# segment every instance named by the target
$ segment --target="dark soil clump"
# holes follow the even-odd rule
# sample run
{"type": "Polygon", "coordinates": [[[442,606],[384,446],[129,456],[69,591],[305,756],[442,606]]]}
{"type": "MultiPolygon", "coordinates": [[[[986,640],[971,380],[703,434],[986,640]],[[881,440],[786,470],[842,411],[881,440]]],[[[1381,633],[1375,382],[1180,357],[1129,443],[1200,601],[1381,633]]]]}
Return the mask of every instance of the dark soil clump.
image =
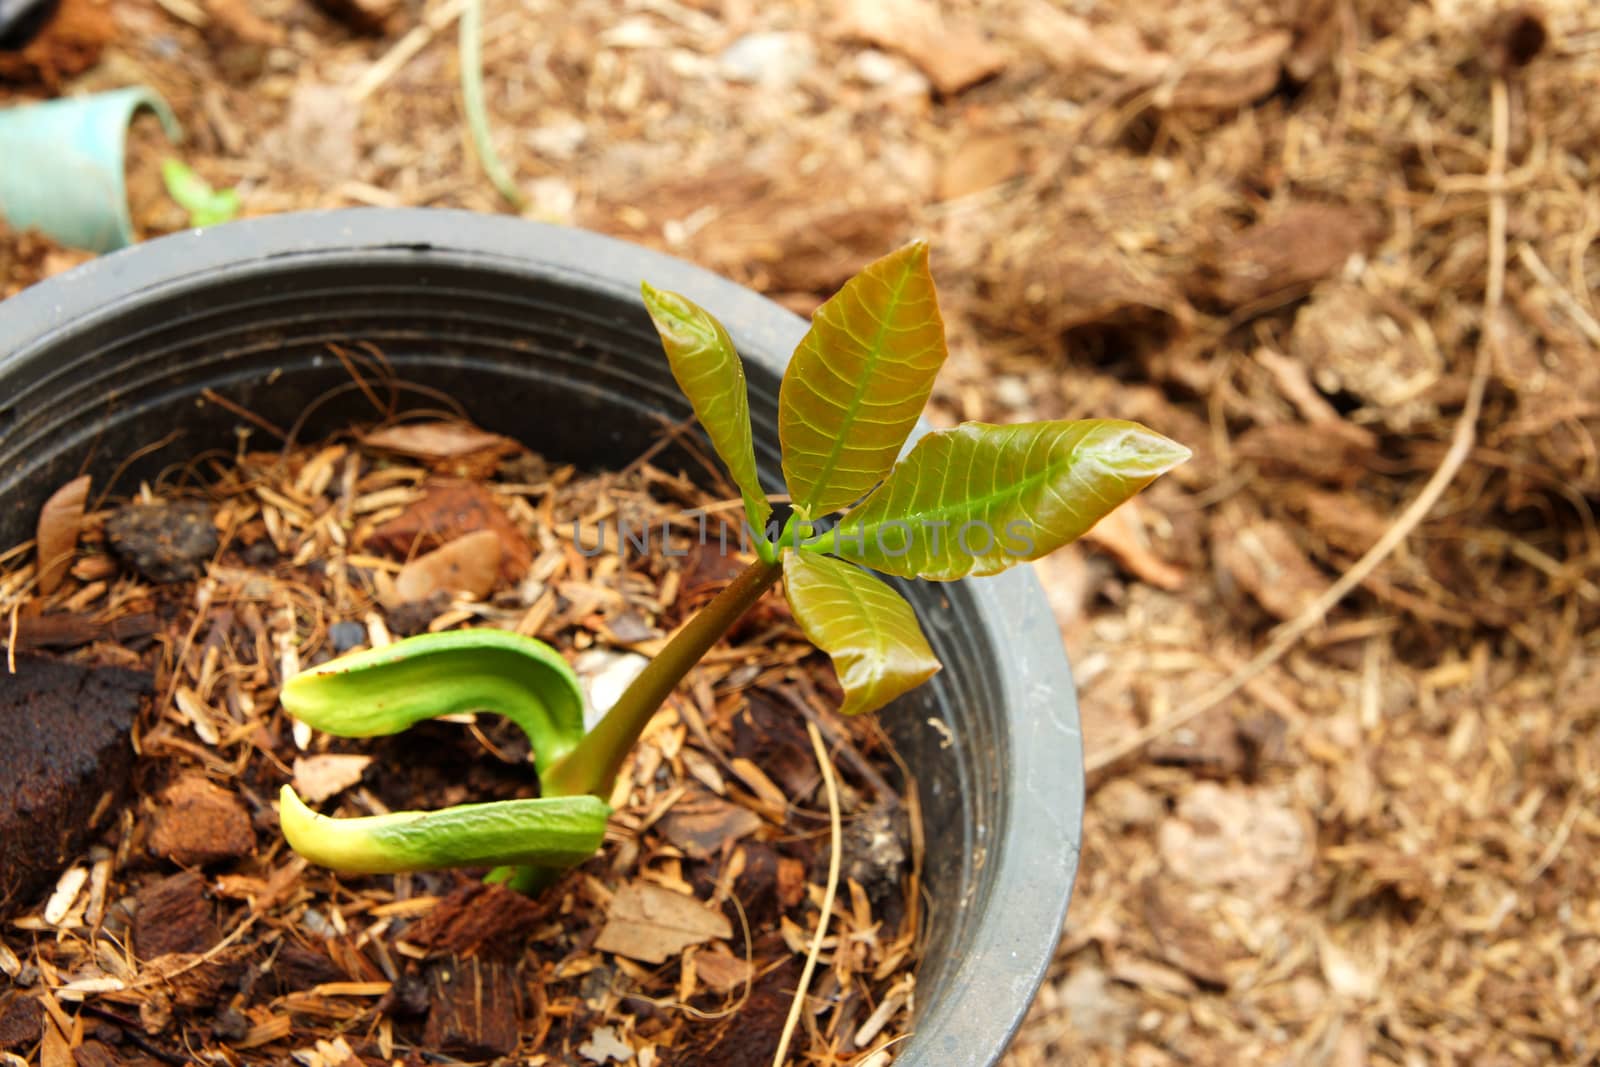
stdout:
{"type": "Polygon", "coordinates": [[[91,667],[30,655],[16,656],[16,672],[0,670],[0,753],[4,753],[6,772],[0,779],[0,913],[29,900],[47,885],[74,854],[79,852],[127,792],[134,754],[128,739],[142,697],[151,692],[151,676],[146,672],[113,667],[91,667]]]}

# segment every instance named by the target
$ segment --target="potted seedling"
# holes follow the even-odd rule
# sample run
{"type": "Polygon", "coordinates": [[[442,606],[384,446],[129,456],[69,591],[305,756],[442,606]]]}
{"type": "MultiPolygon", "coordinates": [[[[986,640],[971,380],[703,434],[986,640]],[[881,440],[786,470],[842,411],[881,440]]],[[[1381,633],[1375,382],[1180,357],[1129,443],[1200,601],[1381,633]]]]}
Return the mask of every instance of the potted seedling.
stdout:
{"type": "MultiPolygon", "coordinates": [[[[945,353],[923,249],[910,248],[871,268],[807,323],[753,292],[667,256],[596,234],[458,211],[358,209],[244,219],[147,242],[51,279],[0,304],[0,544],[25,542],[46,497],[82,473],[116,493],[272,425],[300,443],[343,431],[371,411],[338,352],[367,348],[425,400],[449,394],[473,423],[565,465],[617,471],[659,441],[662,426],[696,413],[744,496],[754,559],[722,595],[674,634],[624,699],[590,732],[565,659],[528,640],[479,630],[441,634],[318,668],[287,686],[289,707],[345,732],[377,734],[454,710],[489,709],[515,719],[531,736],[543,797],[391,817],[387,824],[316,817],[286,797],[282,813],[302,847],[355,869],[484,865],[530,889],[599,848],[611,779],[643,724],[695,659],[783,573],[799,622],[834,659],[842,681],[841,711],[864,712],[903,692],[880,725],[906,766],[926,839],[915,887],[927,925],[917,944],[915,1027],[892,1051],[897,1067],[980,1067],[998,1062],[1049,962],[1077,869],[1083,798],[1082,746],[1072,680],[1048,604],[1027,567],[967,582],[1050,550],[1184,455],[1176,446],[1126,422],[964,428],[927,435],[895,466],[945,353]],[[640,306],[641,278],[684,296],[652,292],[640,306]],[[766,507],[787,487],[790,506],[766,507]]],[[[665,453],[689,470],[690,451],[665,453]]]]}
{"type": "Polygon", "coordinates": [[[653,715],[698,661],[781,577],[791,609],[808,639],[832,657],[843,691],[842,714],[872,713],[925,681],[941,668],[908,602],[871,570],[903,578],[942,581],[990,575],[1062,547],[1189,454],[1183,447],[1135,423],[1103,420],[964,425],[927,434],[898,461],[947,353],[926,244],[914,243],[870,265],[820,308],[783,376],[777,415],[790,508],[780,524],[758,480],[744,369],[727,331],[710,313],[683,296],[644,285],[642,293],[674,375],[741,496],[755,557],[721,593],[678,630],[594,728],[585,733],[581,685],[557,651],[537,640],[491,629],[424,635],[338,658],[285,683],[283,707],[313,727],[348,738],[395,734],[426,718],[472,711],[502,712],[527,733],[543,796],[337,820],[315,814],[285,784],[280,813],[285,838],[305,858],[336,869],[367,873],[494,865],[492,876],[528,890],[544,885],[548,873],[585,861],[602,843],[616,776],[653,715]]]}

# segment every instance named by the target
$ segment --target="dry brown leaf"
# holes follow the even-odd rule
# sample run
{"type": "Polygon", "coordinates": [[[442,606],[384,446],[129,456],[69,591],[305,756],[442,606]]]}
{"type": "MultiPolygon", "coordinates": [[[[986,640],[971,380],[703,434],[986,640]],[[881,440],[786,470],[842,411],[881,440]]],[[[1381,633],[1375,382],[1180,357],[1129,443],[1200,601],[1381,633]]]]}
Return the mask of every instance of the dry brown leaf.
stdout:
{"type": "Polygon", "coordinates": [[[1219,46],[1182,76],[1169,91],[1170,97],[1158,90],[1155,102],[1164,107],[1169,101],[1172,107],[1223,110],[1245,106],[1271,93],[1278,83],[1282,64],[1292,42],[1292,36],[1288,31],[1274,30],[1239,44],[1219,46]]]}
{"type": "Polygon", "coordinates": [[[293,788],[307,804],[314,804],[333,796],[358,782],[372,761],[372,757],[358,754],[341,754],[329,753],[296,758],[293,768],[293,788]]]}
{"type": "MultiPolygon", "coordinates": [[[[1377,461],[1377,439],[1371,431],[1341,419],[1311,423],[1281,422],[1258,425],[1237,437],[1234,443],[1235,460],[1253,462],[1261,472],[1276,479],[1304,481],[1351,489],[1367,477],[1377,461]]],[[[1191,435],[1186,441],[1203,440],[1191,435]]]]}
{"type": "Polygon", "coordinates": [[[319,175],[328,180],[337,182],[352,176],[360,164],[362,142],[359,133],[359,109],[350,106],[343,87],[320,84],[308,79],[297,82],[289,96],[283,119],[279,125],[263,135],[262,142],[265,153],[290,172],[310,176],[319,175]]]}
{"type": "Polygon", "coordinates": [[[1340,270],[1351,256],[1367,248],[1378,235],[1378,222],[1370,212],[1344,205],[1325,203],[1298,203],[1231,236],[1215,250],[1204,268],[1212,277],[1202,282],[1220,302],[1232,306],[1246,305],[1265,298],[1296,296],[1311,284],[1340,270]]]}
{"type": "Polygon", "coordinates": [[[1237,940],[1229,925],[1219,914],[1219,895],[1209,890],[1197,890],[1163,875],[1152,875],[1140,886],[1138,912],[1152,935],[1163,959],[1198,980],[1217,987],[1228,988],[1233,967],[1251,955],[1237,940]]]}
{"type": "Polygon", "coordinates": [[[1115,76],[1141,82],[1153,82],[1159,79],[1172,60],[1166,53],[1150,48],[1136,28],[1125,23],[1098,25],[1043,4],[1037,4],[1029,13],[1026,24],[1029,38],[1040,43],[1054,61],[1070,71],[1092,68],[1115,76]]]}
{"type": "Polygon", "coordinates": [[[942,164],[938,178],[938,195],[941,200],[954,199],[987,189],[1013,177],[1021,170],[1023,163],[1023,146],[1017,138],[1002,134],[987,134],[966,139],[953,148],[942,164]]]}
{"type": "Polygon", "coordinates": [[[506,448],[510,443],[505,437],[485,431],[466,423],[443,421],[394,425],[362,435],[361,442],[366,445],[425,460],[456,458],[485,450],[506,448]]]}
{"type": "Polygon", "coordinates": [[[1200,781],[1182,796],[1175,816],[1160,827],[1158,849],[1163,860],[1175,875],[1197,886],[1232,887],[1259,902],[1281,897],[1311,864],[1314,844],[1296,806],[1282,790],[1227,787],[1200,781]]]}
{"type": "MultiPolygon", "coordinates": [[[[717,205],[693,238],[705,264],[759,290],[804,300],[806,314],[859,270],[903,239],[913,226],[907,203],[921,203],[931,195],[932,161],[924,171],[920,157],[903,168],[862,170],[829,163],[819,171],[808,171],[802,184],[789,184],[777,179],[771,165],[721,165],[613,192],[616,199],[602,206],[600,221],[641,204],[656,225],[671,229],[686,217],[706,217],[705,204],[717,205]],[[815,188],[858,188],[868,195],[847,205],[818,203],[815,188]]],[[[776,168],[801,168],[798,157],[776,168]]]]}
{"type": "Polygon", "coordinates": [[[973,264],[977,276],[994,296],[981,313],[995,322],[1058,333],[1093,324],[1135,325],[1153,337],[1179,338],[1189,327],[1194,313],[1173,284],[1158,272],[1161,265],[1149,256],[1118,247],[1098,225],[1068,225],[1051,233],[1049,240],[1031,246],[1017,240],[1007,253],[973,264]]]}
{"type": "Polygon", "coordinates": [[[1028,24],[1035,38],[1049,43],[1046,49],[1053,61],[1072,71],[1094,70],[1135,84],[1155,86],[1155,106],[1223,110],[1248,105],[1273,91],[1294,36],[1284,29],[1271,29],[1246,37],[1249,29],[1234,27],[1239,38],[1215,43],[1197,57],[1151,47],[1137,28],[1126,21],[1097,25],[1078,17],[1041,6],[1030,13],[1028,24]]]}
{"type": "Polygon", "coordinates": [[[844,0],[837,15],[837,32],[843,37],[864,39],[880,47],[900,53],[917,65],[943,95],[953,95],[998,73],[1006,66],[1008,55],[986,38],[977,25],[967,19],[944,16],[938,6],[928,0],[844,0]]]}
{"type": "Polygon", "coordinates": [[[1184,767],[1195,775],[1225,780],[1235,777],[1244,768],[1247,754],[1240,739],[1235,718],[1229,708],[1214,708],[1190,722],[1151,742],[1146,754],[1152,763],[1184,767]]]}
{"type": "Polygon", "coordinates": [[[59,587],[72,563],[91,480],[87,474],[65,484],[48,499],[40,511],[37,527],[38,590],[47,596],[59,587]]]}
{"type": "Polygon", "coordinates": [[[501,561],[501,545],[499,535],[491,530],[481,530],[458,538],[404,566],[395,581],[397,595],[405,603],[425,601],[436,593],[467,593],[480,599],[493,590],[501,561]]]}
{"type": "Polygon", "coordinates": [[[1115,509],[1085,534],[1085,540],[1104,549],[1129,571],[1142,581],[1165,590],[1175,590],[1183,584],[1185,572],[1157,556],[1149,546],[1138,501],[1134,499],[1115,509]]]}
{"type": "Polygon", "coordinates": [[[1271,614],[1282,621],[1294,618],[1327,589],[1330,580],[1309,559],[1286,526],[1279,522],[1263,519],[1240,523],[1221,515],[1213,522],[1212,537],[1213,551],[1220,570],[1271,614]]]}
{"type": "Polygon", "coordinates": [[[729,938],[733,932],[727,917],[691,897],[646,883],[634,882],[620,888],[613,897],[607,922],[595,944],[597,949],[644,962],[658,964],[681,953],[684,948],[711,940],[729,938]]]}
{"type": "MultiPolygon", "coordinates": [[[[828,294],[875,257],[876,248],[887,247],[899,238],[909,224],[910,216],[904,205],[886,196],[864,206],[817,211],[814,202],[803,212],[789,220],[777,236],[780,252],[763,266],[773,288],[811,294],[828,294]]],[[[753,207],[758,217],[765,217],[771,205],[759,203],[753,207]]],[[[769,238],[766,226],[756,228],[763,241],[769,238]]],[[[724,257],[738,252],[730,248],[723,253],[724,257]]]]}
{"type": "Polygon", "coordinates": [[[1069,1020],[1074,1039],[1120,1049],[1128,1043],[1129,1035],[1136,1033],[1139,1005],[1132,992],[1119,984],[1110,982],[1105,972],[1092,964],[1083,964],[1074,968],[1057,987],[1063,1012],[1069,1020]]]}
{"type": "Polygon", "coordinates": [[[1305,528],[1314,531],[1319,543],[1318,554],[1324,556],[1323,544],[1353,556],[1358,556],[1366,551],[1382,536],[1389,526],[1389,519],[1353,493],[1322,490],[1311,486],[1293,485],[1285,495],[1285,499],[1296,512],[1303,513],[1305,528]]]}
{"type": "Polygon", "coordinates": [[[721,945],[695,955],[696,976],[709,988],[720,993],[729,993],[754,978],[755,969],[752,964],[721,949],[721,945]]]}
{"type": "Polygon", "coordinates": [[[688,773],[709,789],[720,796],[726,794],[726,784],[715,762],[697,750],[686,747],[680,754],[688,773]]]}
{"type": "Polygon", "coordinates": [[[371,547],[402,557],[437,548],[464,535],[483,530],[493,531],[500,539],[500,575],[508,583],[519,581],[531,564],[533,552],[528,538],[509,517],[490,489],[481,483],[451,479],[428,482],[424,497],[409,503],[404,512],[372,532],[367,541],[371,547]]]}
{"type": "Polygon", "coordinates": [[[706,793],[681,799],[662,820],[660,826],[663,836],[690,857],[703,859],[717,854],[726,843],[738,840],[758,830],[762,824],[761,817],[749,810],[706,793]]]}

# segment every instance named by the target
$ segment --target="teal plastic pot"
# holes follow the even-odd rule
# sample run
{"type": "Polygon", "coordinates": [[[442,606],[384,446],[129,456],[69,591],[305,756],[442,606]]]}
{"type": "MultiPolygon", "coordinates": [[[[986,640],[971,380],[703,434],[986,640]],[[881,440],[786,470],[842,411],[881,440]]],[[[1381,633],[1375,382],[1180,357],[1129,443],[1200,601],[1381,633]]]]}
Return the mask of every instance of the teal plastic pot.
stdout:
{"type": "Polygon", "coordinates": [[[0,109],[0,215],[13,230],[37,229],[63,245],[95,252],[112,252],[136,241],[128,205],[125,172],[126,134],[131,120],[142,108],[157,114],[170,140],[181,140],[181,128],[163,98],[146,88],[126,89],[0,109]]]}

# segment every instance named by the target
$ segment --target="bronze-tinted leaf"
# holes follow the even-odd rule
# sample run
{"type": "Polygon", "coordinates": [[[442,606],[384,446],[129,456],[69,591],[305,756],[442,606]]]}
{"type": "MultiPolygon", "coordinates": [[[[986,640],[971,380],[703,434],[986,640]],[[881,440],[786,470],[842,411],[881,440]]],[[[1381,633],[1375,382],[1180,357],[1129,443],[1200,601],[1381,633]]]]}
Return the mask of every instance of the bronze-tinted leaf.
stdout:
{"type": "Polygon", "coordinates": [[[72,563],[91,480],[88,475],[83,475],[62,486],[47,500],[40,512],[36,533],[38,592],[47,595],[59,587],[72,563]]]}
{"type": "Polygon", "coordinates": [[[998,573],[1017,563],[1038,558],[1079,537],[1096,522],[1160,475],[1188,458],[1188,449],[1138,424],[1110,419],[1027,423],[1005,426],[972,423],[928,434],[866,501],[812,547],[896,576],[948,580],[998,573]]]}
{"type": "Polygon", "coordinates": [[[884,582],[848,563],[802,550],[784,556],[785,590],[796,617],[809,640],[831,656],[846,696],[840,712],[850,715],[874,711],[928,679],[940,669],[909,604],[884,582]]]}
{"type": "Polygon", "coordinates": [[[660,335],[674,378],[687,398],[741,494],[752,529],[760,532],[772,510],[759,481],[753,448],[746,381],[742,363],[725,328],[709,312],[677,293],[657,290],[645,283],[642,287],[644,302],[660,335]]]}
{"type": "Polygon", "coordinates": [[[779,422],[783,471],[797,513],[803,518],[819,518],[861,498],[889,472],[924,406],[947,350],[925,243],[916,242],[870,265],[817,310],[812,326],[796,350],[779,392],[779,422]]]}

